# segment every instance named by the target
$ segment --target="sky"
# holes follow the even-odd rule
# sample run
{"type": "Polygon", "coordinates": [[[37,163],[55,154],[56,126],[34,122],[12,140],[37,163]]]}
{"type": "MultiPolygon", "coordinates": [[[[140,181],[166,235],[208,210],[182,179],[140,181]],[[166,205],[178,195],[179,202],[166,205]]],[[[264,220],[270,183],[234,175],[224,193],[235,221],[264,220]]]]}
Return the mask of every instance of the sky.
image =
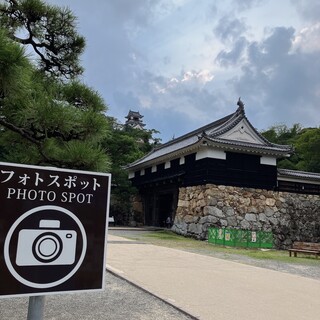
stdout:
{"type": "Polygon", "coordinates": [[[78,32],[86,38],[87,47],[80,60],[85,70],[82,79],[84,83],[100,93],[108,106],[108,115],[116,118],[123,124],[129,110],[140,111],[147,129],[156,129],[161,133],[156,136],[164,143],[234,112],[239,96],[244,103],[247,118],[258,131],[266,130],[274,125],[284,124],[290,127],[297,122],[304,127],[320,127],[320,0],[116,0],[46,0],[51,4],[69,7],[77,17],[78,32]]]}

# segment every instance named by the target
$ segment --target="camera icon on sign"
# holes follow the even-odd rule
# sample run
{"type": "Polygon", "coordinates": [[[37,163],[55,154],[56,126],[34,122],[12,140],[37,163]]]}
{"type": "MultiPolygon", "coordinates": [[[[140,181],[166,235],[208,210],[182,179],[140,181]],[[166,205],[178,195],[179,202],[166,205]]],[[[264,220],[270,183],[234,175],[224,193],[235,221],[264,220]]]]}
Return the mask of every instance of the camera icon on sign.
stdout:
{"type": "Polygon", "coordinates": [[[60,230],[60,220],[40,220],[39,229],[23,229],[19,231],[16,256],[16,264],[19,266],[32,266],[55,265],[72,265],[75,261],[76,246],[77,234],[75,230],[60,230]]]}

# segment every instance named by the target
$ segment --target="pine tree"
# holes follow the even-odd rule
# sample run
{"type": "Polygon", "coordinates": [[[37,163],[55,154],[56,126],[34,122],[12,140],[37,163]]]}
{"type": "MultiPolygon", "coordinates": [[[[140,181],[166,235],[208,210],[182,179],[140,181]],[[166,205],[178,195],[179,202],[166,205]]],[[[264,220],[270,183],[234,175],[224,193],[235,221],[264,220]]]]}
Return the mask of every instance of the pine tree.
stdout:
{"type": "Polygon", "coordinates": [[[2,161],[54,166],[88,170],[105,171],[110,168],[110,161],[105,151],[101,146],[102,141],[107,137],[111,129],[105,115],[107,108],[103,100],[97,92],[81,83],[78,78],[82,71],[79,61],[79,57],[84,47],[84,39],[78,35],[75,26],[75,18],[69,9],[50,6],[39,0],[7,0],[5,4],[0,5],[0,128],[0,156],[2,161]],[[26,46],[31,47],[37,59],[36,65],[26,53],[26,46]]]}

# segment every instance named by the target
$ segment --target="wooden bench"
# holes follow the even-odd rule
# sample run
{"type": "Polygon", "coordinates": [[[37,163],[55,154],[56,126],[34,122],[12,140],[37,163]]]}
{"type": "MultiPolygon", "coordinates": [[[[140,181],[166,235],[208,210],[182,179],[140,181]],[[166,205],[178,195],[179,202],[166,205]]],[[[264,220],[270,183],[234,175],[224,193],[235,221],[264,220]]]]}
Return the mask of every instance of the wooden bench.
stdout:
{"type": "Polygon", "coordinates": [[[289,248],[289,256],[291,257],[293,252],[295,258],[296,256],[297,258],[297,253],[312,254],[316,256],[316,259],[320,253],[320,243],[302,242],[295,242],[294,241],[293,246],[290,250],[289,248]]]}
{"type": "Polygon", "coordinates": [[[108,219],[108,224],[110,225],[111,224],[115,225],[115,221],[113,216],[109,216],[108,219]]]}

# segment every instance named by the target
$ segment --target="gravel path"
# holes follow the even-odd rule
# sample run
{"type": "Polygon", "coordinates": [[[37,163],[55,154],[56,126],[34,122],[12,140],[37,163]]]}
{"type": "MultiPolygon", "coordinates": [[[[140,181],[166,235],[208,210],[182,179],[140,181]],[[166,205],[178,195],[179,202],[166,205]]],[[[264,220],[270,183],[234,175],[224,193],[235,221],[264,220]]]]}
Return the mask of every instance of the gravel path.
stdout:
{"type": "MultiPolygon", "coordinates": [[[[162,320],[187,320],[194,319],[177,310],[171,306],[108,272],[107,271],[106,282],[106,290],[103,292],[82,293],[46,296],[44,320],[118,320],[122,319],[139,320],[161,319],[162,320]]],[[[6,298],[0,299],[0,320],[23,320],[27,319],[28,297],[22,297],[20,298],[6,298]]]]}
{"type": "MultiPolygon", "coordinates": [[[[216,257],[229,260],[236,262],[252,265],[258,267],[270,269],[281,272],[289,273],[309,278],[320,279],[320,260],[318,266],[308,265],[304,265],[296,263],[287,263],[278,261],[270,260],[260,260],[241,255],[229,254],[223,254],[217,253],[213,255],[216,257]]],[[[197,252],[201,254],[201,252],[197,252]]]]}
{"type": "MultiPolygon", "coordinates": [[[[46,296],[45,315],[44,320],[118,320],[122,319],[139,320],[159,319],[164,320],[184,320],[193,319],[169,305],[142,290],[119,278],[108,272],[107,271],[106,282],[106,289],[104,292],[92,293],[83,293],[46,296]]],[[[188,248],[188,251],[200,254],[209,255],[219,258],[255,266],[298,275],[311,278],[320,279],[320,263],[313,265],[308,265],[296,263],[287,263],[269,260],[260,260],[241,255],[219,252],[203,249],[192,249],[188,248]]],[[[0,299],[0,320],[23,320],[27,319],[28,297],[22,297],[20,298],[6,298],[0,299]]],[[[144,234],[149,231],[125,230],[108,230],[111,234],[124,237],[136,237],[140,234],[144,234]]]]}
{"type": "MultiPolygon", "coordinates": [[[[290,263],[282,262],[274,260],[270,260],[254,259],[247,256],[227,253],[227,251],[223,253],[211,250],[202,249],[196,248],[197,249],[188,248],[184,249],[184,250],[195,253],[206,255],[210,255],[215,257],[232,261],[251,265],[259,267],[266,268],[282,272],[294,274],[309,278],[320,279],[320,258],[317,264],[310,265],[302,264],[295,260],[294,263],[290,263]]],[[[127,229],[110,229],[109,233],[113,235],[131,238],[139,237],[139,235],[145,235],[152,230],[127,229]]]]}

